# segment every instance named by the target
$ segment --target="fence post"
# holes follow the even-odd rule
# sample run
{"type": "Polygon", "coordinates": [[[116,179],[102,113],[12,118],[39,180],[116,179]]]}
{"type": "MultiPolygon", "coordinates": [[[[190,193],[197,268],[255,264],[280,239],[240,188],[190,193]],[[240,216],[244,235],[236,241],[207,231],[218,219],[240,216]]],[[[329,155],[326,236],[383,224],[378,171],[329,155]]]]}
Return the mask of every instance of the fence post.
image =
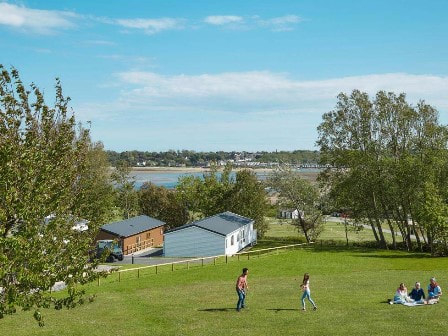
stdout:
{"type": "Polygon", "coordinates": [[[250,257],[250,253],[248,251],[247,255],[247,259],[248,261],[250,257]]]}
{"type": "Polygon", "coordinates": [[[228,256],[226,254],[226,265],[228,262],[228,256]]]}
{"type": "Polygon", "coordinates": [[[155,269],[157,275],[158,273],[158,266],[156,264],[155,269]]]}
{"type": "Polygon", "coordinates": [[[240,260],[240,256],[241,255],[237,254],[238,258],[238,262],[240,260]]]}
{"type": "Polygon", "coordinates": [[[216,257],[212,258],[214,259],[214,265],[216,265],[216,257]]]}
{"type": "Polygon", "coordinates": [[[138,279],[140,276],[140,269],[138,269],[138,279]]]}
{"type": "Polygon", "coordinates": [[[189,268],[189,261],[187,261],[187,271],[189,268]]]}
{"type": "Polygon", "coordinates": [[[121,272],[118,272],[118,281],[121,282],[121,272]]]}
{"type": "Polygon", "coordinates": [[[132,254],[132,264],[134,264],[134,254],[132,254]]]}
{"type": "Polygon", "coordinates": [[[174,263],[172,263],[172,271],[174,271],[174,263]]]}
{"type": "Polygon", "coordinates": [[[204,258],[202,258],[202,266],[204,266],[204,258]]]}
{"type": "Polygon", "coordinates": [[[100,277],[98,277],[98,286],[100,286],[100,277]]]}

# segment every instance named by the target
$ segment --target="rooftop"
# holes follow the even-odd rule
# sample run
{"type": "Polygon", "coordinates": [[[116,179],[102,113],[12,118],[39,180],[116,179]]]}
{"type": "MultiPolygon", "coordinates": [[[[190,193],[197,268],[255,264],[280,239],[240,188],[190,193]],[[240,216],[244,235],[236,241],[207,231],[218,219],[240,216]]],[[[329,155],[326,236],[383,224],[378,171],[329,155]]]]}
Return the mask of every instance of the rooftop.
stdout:
{"type": "Polygon", "coordinates": [[[121,237],[127,237],[165,225],[166,223],[154,218],[144,215],[139,216],[135,217],[124,220],[103,225],[101,229],[105,231],[121,237]]]}
{"type": "Polygon", "coordinates": [[[228,234],[254,221],[252,219],[235,214],[231,212],[227,211],[227,212],[220,213],[213,216],[209,217],[187,224],[166,232],[169,233],[187,228],[196,226],[218,234],[226,236],[228,234]]]}

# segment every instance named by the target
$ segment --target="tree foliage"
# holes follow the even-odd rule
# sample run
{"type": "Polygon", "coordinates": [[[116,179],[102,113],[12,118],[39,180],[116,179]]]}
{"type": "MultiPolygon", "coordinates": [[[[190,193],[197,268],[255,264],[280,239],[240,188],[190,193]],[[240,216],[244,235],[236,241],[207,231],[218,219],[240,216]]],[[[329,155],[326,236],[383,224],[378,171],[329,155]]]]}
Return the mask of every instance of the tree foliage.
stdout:
{"type": "Polygon", "coordinates": [[[122,161],[117,164],[116,168],[112,174],[112,179],[115,185],[116,197],[116,206],[122,210],[123,217],[126,219],[136,216],[139,212],[139,205],[138,194],[135,188],[135,179],[131,175],[131,169],[126,161],[122,161]]]}
{"type": "Polygon", "coordinates": [[[323,217],[320,209],[321,203],[321,197],[318,188],[303,178],[296,172],[286,167],[282,167],[271,174],[267,182],[270,187],[279,193],[279,206],[291,209],[297,210],[298,218],[293,220],[293,224],[303,233],[307,241],[310,242],[318,237],[322,230],[322,225],[323,217]]]}
{"type": "Polygon", "coordinates": [[[175,191],[167,189],[163,187],[157,186],[148,182],[143,184],[143,185],[139,191],[139,202],[141,213],[158,219],[163,221],[167,224],[168,228],[172,228],[180,226],[188,222],[188,211],[186,207],[177,196],[175,191]]]}
{"type": "Polygon", "coordinates": [[[178,197],[190,212],[190,220],[194,220],[198,217],[205,217],[226,211],[230,211],[235,213],[255,220],[254,226],[257,231],[259,236],[263,236],[267,229],[267,224],[264,219],[268,208],[265,191],[262,184],[258,181],[254,173],[248,170],[242,170],[237,172],[234,179],[230,177],[232,169],[231,165],[227,165],[223,171],[219,174],[215,166],[210,172],[205,174],[202,178],[198,177],[188,176],[180,178],[176,189],[178,197]]]}
{"type": "Polygon", "coordinates": [[[97,263],[89,263],[88,252],[102,219],[108,216],[108,201],[96,200],[96,190],[102,196],[109,197],[108,179],[103,166],[96,166],[94,160],[100,156],[101,148],[98,144],[91,144],[88,130],[77,127],[74,116],[68,113],[69,99],[63,96],[60,81],[56,81],[56,98],[54,107],[46,105],[41,91],[32,83],[30,92],[26,89],[15,69],[8,71],[0,65],[0,316],[15,313],[18,307],[26,310],[35,309],[34,317],[43,325],[41,308],[53,307],[57,309],[64,307],[71,308],[84,302],[83,291],[77,287],[92,280],[99,275],[93,271],[97,263]],[[64,281],[68,287],[66,294],[55,296],[47,291],[58,281],[64,281]],[[74,231],[73,226],[79,218],[89,220],[89,230],[85,232],[74,231]]]}
{"type": "Polygon", "coordinates": [[[387,247],[383,229],[384,224],[392,233],[393,247],[397,247],[395,232],[402,236],[403,244],[407,249],[412,248],[411,235],[415,236],[417,246],[421,249],[431,244],[434,238],[430,234],[426,222],[417,222],[417,218],[424,219],[418,214],[427,182],[431,182],[440,194],[445,193],[446,200],[447,181],[446,177],[448,128],[438,123],[438,111],[421,100],[415,107],[407,102],[405,94],[398,95],[380,91],[372,101],[366,93],[355,90],[350,95],[339,94],[336,109],[323,115],[323,121],[318,128],[319,135],[318,144],[321,149],[321,157],[324,163],[334,167],[321,174],[320,180],[333,199],[343,208],[348,208],[355,219],[370,225],[375,238],[380,246],[387,247]]]}

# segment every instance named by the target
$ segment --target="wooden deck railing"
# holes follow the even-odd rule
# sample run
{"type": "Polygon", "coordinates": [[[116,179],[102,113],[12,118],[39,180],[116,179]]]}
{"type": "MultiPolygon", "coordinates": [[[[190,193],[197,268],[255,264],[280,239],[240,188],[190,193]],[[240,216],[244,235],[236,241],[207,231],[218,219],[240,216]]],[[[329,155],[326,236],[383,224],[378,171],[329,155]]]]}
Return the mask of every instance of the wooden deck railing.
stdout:
{"type": "Polygon", "coordinates": [[[130,244],[132,245],[127,245],[126,248],[123,248],[123,254],[126,255],[137,252],[138,251],[154,246],[154,239],[149,239],[138,243],[130,244]]]}

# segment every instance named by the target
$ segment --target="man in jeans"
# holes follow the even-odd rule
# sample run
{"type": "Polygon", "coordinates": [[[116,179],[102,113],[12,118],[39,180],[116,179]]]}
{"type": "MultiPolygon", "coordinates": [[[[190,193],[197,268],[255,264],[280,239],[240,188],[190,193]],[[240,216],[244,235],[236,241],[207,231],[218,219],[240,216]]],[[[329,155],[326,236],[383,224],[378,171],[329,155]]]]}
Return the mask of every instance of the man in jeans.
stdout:
{"type": "Polygon", "coordinates": [[[236,285],[236,289],[238,296],[237,311],[239,312],[241,308],[245,308],[244,301],[246,296],[246,292],[248,288],[247,282],[248,268],[243,268],[242,273],[238,278],[237,281],[236,285]]]}

